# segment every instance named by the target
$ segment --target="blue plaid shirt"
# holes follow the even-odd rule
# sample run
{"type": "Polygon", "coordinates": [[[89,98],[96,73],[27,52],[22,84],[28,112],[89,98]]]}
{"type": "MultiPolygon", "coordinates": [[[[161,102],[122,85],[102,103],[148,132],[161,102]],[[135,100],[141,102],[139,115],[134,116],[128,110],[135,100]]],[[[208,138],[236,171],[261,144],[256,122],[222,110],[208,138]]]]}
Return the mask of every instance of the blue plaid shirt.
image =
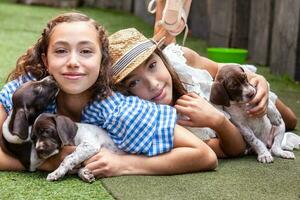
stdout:
{"type": "MultiPolygon", "coordinates": [[[[170,151],[173,147],[173,139],[174,129],[176,122],[176,112],[174,108],[164,105],[158,105],[152,102],[146,101],[133,96],[128,97],[118,93],[113,93],[111,96],[104,100],[96,100],[88,104],[82,112],[81,121],[82,122],[96,125],[105,129],[118,147],[124,151],[134,154],[143,154],[148,156],[152,156],[164,153],[170,151]]],[[[6,84],[0,92],[0,102],[4,107],[7,113],[12,109],[12,95],[16,89],[29,80],[34,80],[33,76],[27,75],[28,76],[23,76],[6,84]]],[[[56,104],[54,100],[46,109],[45,112],[56,113],[56,104]]]]}

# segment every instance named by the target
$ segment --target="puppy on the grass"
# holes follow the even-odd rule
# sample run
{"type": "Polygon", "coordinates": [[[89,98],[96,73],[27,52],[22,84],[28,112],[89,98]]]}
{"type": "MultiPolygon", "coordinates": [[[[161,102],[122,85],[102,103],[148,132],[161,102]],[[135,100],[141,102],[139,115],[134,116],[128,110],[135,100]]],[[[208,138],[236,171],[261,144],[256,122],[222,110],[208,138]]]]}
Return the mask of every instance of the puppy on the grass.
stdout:
{"type": "Polygon", "coordinates": [[[257,160],[263,163],[269,163],[274,161],[272,155],[283,158],[290,159],[294,159],[295,157],[293,152],[285,150],[292,150],[295,148],[299,148],[300,142],[300,137],[293,133],[289,132],[289,137],[286,138],[294,141],[285,141],[290,146],[282,148],[282,142],[285,132],[285,125],[279,112],[272,101],[269,101],[267,110],[267,114],[260,118],[250,117],[247,115],[246,111],[248,107],[247,103],[256,95],[256,88],[248,82],[247,76],[242,67],[238,65],[225,65],[219,71],[212,86],[210,100],[213,103],[217,105],[223,105],[225,110],[230,114],[232,122],[238,127],[245,140],[258,155],[257,160]]]}
{"type": "Polygon", "coordinates": [[[39,81],[29,81],[25,83],[16,90],[13,95],[12,98],[13,107],[7,118],[4,122],[2,127],[1,142],[1,147],[3,151],[19,160],[27,170],[31,171],[35,171],[36,169],[43,161],[36,156],[35,150],[32,146],[32,142],[30,136],[31,126],[38,115],[43,112],[43,111],[55,97],[55,96],[59,89],[55,80],[50,76],[48,76],[43,79],[39,81]]]}
{"type": "MultiPolygon", "coordinates": [[[[89,158],[98,153],[103,146],[114,153],[122,154],[123,152],[117,148],[111,138],[108,136],[106,131],[94,125],[73,122],[71,119],[65,116],[46,113],[42,113],[35,121],[32,128],[32,135],[31,137],[34,143],[37,154],[40,159],[46,159],[60,152],[61,148],[66,145],[77,146],[75,151],[66,157],[62,162],[58,168],[47,176],[47,180],[54,181],[62,178],[66,174],[89,158]]],[[[78,176],[83,180],[87,182],[93,182],[95,179],[91,171],[84,167],[79,169],[78,176]]]]}

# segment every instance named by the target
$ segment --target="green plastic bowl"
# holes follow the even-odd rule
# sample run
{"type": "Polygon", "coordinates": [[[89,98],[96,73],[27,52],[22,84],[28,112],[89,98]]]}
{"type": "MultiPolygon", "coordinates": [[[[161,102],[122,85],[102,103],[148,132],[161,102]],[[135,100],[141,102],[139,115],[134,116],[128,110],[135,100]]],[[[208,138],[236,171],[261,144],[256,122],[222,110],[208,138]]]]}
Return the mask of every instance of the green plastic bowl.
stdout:
{"type": "Polygon", "coordinates": [[[248,52],[246,49],[228,48],[207,48],[207,50],[208,58],[216,62],[225,63],[236,63],[243,64],[245,61],[247,57],[248,52]]]}

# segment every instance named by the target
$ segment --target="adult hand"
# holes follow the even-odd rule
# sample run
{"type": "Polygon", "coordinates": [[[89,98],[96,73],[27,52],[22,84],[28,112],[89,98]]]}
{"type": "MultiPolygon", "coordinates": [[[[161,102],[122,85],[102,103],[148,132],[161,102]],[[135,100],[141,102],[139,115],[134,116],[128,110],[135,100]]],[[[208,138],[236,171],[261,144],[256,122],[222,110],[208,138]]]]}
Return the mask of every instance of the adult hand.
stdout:
{"type": "Polygon", "coordinates": [[[121,171],[122,167],[121,155],[115,154],[104,148],[101,148],[101,151],[86,161],[84,163],[85,167],[92,171],[93,175],[97,178],[108,177],[123,175],[121,171]]]}
{"type": "Polygon", "coordinates": [[[248,113],[250,117],[261,117],[266,114],[267,110],[269,95],[269,87],[268,83],[264,77],[260,75],[255,75],[248,81],[254,86],[255,86],[257,91],[255,97],[249,102],[250,106],[251,109],[247,110],[248,113]]]}
{"type": "Polygon", "coordinates": [[[177,121],[178,124],[183,126],[198,127],[209,127],[214,129],[214,128],[220,124],[221,124],[224,119],[225,116],[218,110],[203,98],[194,93],[190,93],[180,97],[176,102],[174,107],[176,108],[176,109],[183,117],[177,121]]]}

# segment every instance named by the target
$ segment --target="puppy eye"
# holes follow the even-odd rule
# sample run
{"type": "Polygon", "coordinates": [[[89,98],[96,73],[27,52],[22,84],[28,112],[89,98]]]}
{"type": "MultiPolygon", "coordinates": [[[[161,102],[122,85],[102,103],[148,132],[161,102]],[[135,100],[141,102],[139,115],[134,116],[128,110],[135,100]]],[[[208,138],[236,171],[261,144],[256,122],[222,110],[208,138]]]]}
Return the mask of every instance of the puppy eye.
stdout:
{"type": "Polygon", "coordinates": [[[35,134],[31,135],[31,140],[35,141],[37,138],[35,134]]]}
{"type": "Polygon", "coordinates": [[[233,89],[237,87],[238,87],[239,83],[238,85],[238,82],[234,81],[230,83],[232,84],[229,85],[229,88],[233,89]]]}

